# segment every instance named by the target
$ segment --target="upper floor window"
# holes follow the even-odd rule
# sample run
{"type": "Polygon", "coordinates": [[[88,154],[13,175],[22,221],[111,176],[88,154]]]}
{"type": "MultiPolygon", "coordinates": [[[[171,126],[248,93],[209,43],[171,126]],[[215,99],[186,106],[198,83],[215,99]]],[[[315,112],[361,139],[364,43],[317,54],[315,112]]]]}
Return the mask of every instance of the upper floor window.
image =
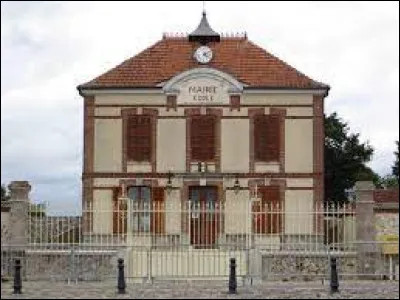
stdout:
{"type": "Polygon", "coordinates": [[[275,161],[279,161],[280,151],[280,119],[279,115],[258,115],[254,117],[254,148],[255,160],[265,162],[275,161]]]}
{"type": "Polygon", "coordinates": [[[145,115],[132,115],[128,117],[127,130],[127,159],[133,161],[151,161],[152,145],[151,127],[152,125],[151,120],[151,116],[145,115]]]}
{"type": "Polygon", "coordinates": [[[191,155],[191,160],[204,161],[209,161],[215,159],[216,145],[216,117],[211,115],[205,115],[201,116],[193,116],[191,119],[190,137],[191,155]]]}

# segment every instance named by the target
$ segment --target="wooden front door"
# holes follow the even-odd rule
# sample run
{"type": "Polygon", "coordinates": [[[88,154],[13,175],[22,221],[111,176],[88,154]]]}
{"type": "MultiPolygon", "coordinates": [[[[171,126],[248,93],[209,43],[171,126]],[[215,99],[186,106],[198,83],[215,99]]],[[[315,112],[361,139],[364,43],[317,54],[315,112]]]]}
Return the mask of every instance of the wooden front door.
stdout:
{"type": "Polygon", "coordinates": [[[192,186],[189,190],[189,196],[191,201],[190,226],[190,230],[191,244],[199,248],[205,248],[212,247],[215,243],[219,230],[219,210],[217,198],[218,196],[218,189],[214,186],[192,186]]]}

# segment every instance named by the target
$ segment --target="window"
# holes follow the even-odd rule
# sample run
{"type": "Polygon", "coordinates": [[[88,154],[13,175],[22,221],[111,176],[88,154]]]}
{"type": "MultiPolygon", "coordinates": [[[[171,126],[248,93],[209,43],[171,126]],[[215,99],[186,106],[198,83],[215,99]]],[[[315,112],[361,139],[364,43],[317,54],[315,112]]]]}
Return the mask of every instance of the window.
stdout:
{"type": "Polygon", "coordinates": [[[275,161],[279,161],[280,151],[280,119],[279,115],[259,115],[254,117],[254,148],[255,160],[265,162],[275,161]]]}
{"type": "Polygon", "coordinates": [[[137,186],[128,188],[128,196],[131,202],[131,208],[130,212],[131,222],[130,227],[133,232],[149,232],[157,234],[165,233],[165,219],[164,214],[165,210],[164,203],[164,188],[160,187],[154,187],[151,191],[150,187],[142,186],[137,186]]]}
{"type": "Polygon", "coordinates": [[[151,116],[143,115],[136,115],[132,116],[129,116],[127,123],[127,159],[134,161],[151,161],[152,145],[152,141],[151,128],[152,124],[151,120],[151,116]]]}
{"type": "Polygon", "coordinates": [[[261,234],[276,234],[281,232],[282,208],[280,197],[280,186],[267,186],[263,187],[259,187],[258,194],[262,201],[253,203],[253,232],[261,234]]]}
{"type": "Polygon", "coordinates": [[[190,205],[190,234],[191,244],[198,248],[203,248],[212,247],[217,243],[217,239],[220,231],[221,220],[217,202],[218,200],[218,190],[216,186],[191,186],[189,189],[190,205]]]}
{"type": "Polygon", "coordinates": [[[139,186],[135,187],[130,187],[128,190],[128,196],[131,201],[131,211],[129,212],[131,217],[131,222],[130,227],[133,232],[150,232],[150,221],[151,197],[150,199],[151,192],[149,187],[139,186]]]}
{"type": "Polygon", "coordinates": [[[215,143],[216,134],[215,136],[216,126],[216,116],[195,116],[191,118],[191,131],[190,135],[191,151],[191,159],[199,161],[209,161],[215,158],[215,143]]]}

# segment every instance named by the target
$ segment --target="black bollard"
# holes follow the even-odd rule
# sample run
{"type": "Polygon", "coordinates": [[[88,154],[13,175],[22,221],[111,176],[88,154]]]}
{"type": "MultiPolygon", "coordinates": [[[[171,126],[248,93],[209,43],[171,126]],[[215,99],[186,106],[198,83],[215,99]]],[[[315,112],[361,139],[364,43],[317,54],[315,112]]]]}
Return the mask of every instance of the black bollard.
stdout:
{"type": "Polygon", "coordinates": [[[14,282],[14,294],[21,294],[22,292],[22,288],[21,271],[21,263],[20,259],[16,259],[15,261],[15,265],[14,282]]]}
{"type": "Polygon", "coordinates": [[[336,258],[335,257],[331,257],[331,280],[330,285],[331,289],[331,293],[335,293],[339,292],[339,286],[338,275],[337,271],[336,258]]]}
{"type": "Polygon", "coordinates": [[[229,294],[236,294],[237,283],[236,278],[236,267],[235,258],[231,258],[230,261],[230,267],[229,284],[229,294]]]}
{"type": "Polygon", "coordinates": [[[124,273],[124,260],[120,258],[119,260],[118,258],[118,283],[117,281],[118,294],[125,294],[125,289],[126,287],[124,273]]]}

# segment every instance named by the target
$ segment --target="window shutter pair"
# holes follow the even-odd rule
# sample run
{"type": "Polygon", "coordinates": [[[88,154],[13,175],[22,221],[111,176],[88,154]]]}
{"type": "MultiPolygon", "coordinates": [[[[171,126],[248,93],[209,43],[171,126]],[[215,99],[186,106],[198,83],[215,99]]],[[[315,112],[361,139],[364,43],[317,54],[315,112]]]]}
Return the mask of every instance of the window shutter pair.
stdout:
{"type": "Polygon", "coordinates": [[[127,159],[134,161],[151,161],[152,143],[152,139],[151,128],[152,124],[151,120],[151,116],[143,115],[134,115],[128,117],[127,124],[127,159]]]}
{"type": "Polygon", "coordinates": [[[266,162],[275,161],[279,161],[280,155],[280,143],[281,139],[280,132],[280,115],[259,115],[254,118],[254,147],[255,157],[256,161],[262,161],[266,162]]]}
{"type": "Polygon", "coordinates": [[[206,161],[212,160],[215,158],[216,130],[216,117],[207,115],[208,116],[196,116],[192,117],[190,127],[191,125],[190,132],[191,154],[191,160],[206,161]]]}

